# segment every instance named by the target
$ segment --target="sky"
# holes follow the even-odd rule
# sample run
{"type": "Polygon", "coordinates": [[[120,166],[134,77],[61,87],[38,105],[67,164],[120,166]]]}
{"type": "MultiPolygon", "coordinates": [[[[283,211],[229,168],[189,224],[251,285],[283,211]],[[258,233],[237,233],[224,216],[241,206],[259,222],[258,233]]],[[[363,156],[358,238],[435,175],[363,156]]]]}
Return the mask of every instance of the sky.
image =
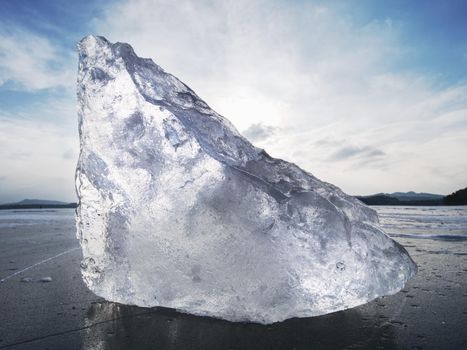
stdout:
{"type": "Polygon", "coordinates": [[[118,1],[0,0],[0,204],[29,198],[75,201],[74,174],[79,152],[75,90],[77,67],[76,41],[89,34],[102,35],[111,41],[129,42],[139,56],[148,57],[187,84],[215,110],[231,121],[244,136],[273,156],[293,162],[325,181],[333,183],[352,195],[409,190],[445,194],[467,187],[467,2],[462,0],[430,1],[393,0],[389,1],[356,0],[344,1],[250,1],[122,0],[118,1]]]}

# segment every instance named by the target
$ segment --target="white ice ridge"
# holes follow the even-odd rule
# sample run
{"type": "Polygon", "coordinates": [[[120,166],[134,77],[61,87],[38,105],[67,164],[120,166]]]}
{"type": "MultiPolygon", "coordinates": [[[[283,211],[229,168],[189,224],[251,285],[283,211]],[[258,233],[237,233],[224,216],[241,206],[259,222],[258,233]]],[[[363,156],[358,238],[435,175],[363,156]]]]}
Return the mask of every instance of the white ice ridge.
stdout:
{"type": "Polygon", "coordinates": [[[81,150],[76,175],[76,184],[79,200],[77,227],[84,257],[81,265],[84,281],[93,292],[111,301],[148,307],[163,306],[198,315],[212,316],[232,321],[248,321],[268,324],[294,317],[315,316],[357,306],[380,296],[397,293],[416,272],[416,266],[404,248],[388,237],[378,226],[378,217],[374,210],[332,185],[319,180],[296,165],[270,156],[263,150],[255,147],[237,131],[231,123],[214,111],[185,84],[148,59],[138,57],[127,43],[111,43],[102,37],[87,36],[78,44],[79,58],[78,89],[80,142],[81,150]]]}

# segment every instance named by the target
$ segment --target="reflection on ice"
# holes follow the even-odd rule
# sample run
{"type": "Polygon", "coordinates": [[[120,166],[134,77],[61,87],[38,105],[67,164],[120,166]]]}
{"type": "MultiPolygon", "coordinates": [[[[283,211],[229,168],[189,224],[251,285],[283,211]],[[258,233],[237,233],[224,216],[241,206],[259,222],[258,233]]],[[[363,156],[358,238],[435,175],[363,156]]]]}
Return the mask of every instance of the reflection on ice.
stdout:
{"type": "Polygon", "coordinates": [[[373,347],[382,346],[386,349],[396,348],[393,329],[386,322],[376,325],[356,309],[351,309],[318,317],[299,319],[292,319],[270,325],[262,325],[247,323],[236,323],[205,317],[201,317],[180,313],[171,309],[159,308],[142,308],[106,302],[94,304],[88,309],[85,324],[87,328],[83,335],[83,349],[144,349],[149,348],[192,349],[286,349],[323,348],[327,349],[344,348],[358,344],[364,347],[373,347]],[[336,330],[340,330],[337,337],[336,330]]]}
{"type": "Polygon", "coordinates": [[[377,211],[379,216],[381,225],[385,231],[389,233],[391,237],[402,237],[421,238],[441,240],[465,240],[467,236],[467,206],[457,206],[445,207],[441,206],[433,207],[414,207],[392,206],[378,206],[374,207],[377,211]]]}
{"type": "Polygon", "coordinates": [[[392,237],[412,238],[423,239],[441,240],[448,241],[463,241],[467,240],[467,235],[463,234],[437,234],[439,235],[433,234],[426,235],[420,234],[414,234],[394,233],[393,233],[388,234],[392,237]]]}

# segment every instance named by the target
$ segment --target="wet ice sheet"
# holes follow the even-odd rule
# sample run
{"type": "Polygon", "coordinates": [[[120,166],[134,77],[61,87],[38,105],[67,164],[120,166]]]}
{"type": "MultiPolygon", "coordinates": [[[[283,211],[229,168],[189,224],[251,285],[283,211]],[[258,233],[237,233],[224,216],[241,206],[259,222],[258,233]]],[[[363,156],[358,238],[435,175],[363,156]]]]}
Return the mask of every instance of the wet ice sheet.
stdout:
{"type": "MultiPolygon", "coordinates": [[[[0,347],[29,350],[52,349],[141,349],[156,345],[160,349],[296,349],[464,349],[467,341],[465,326],[467,322],[467,266],[466,243],[402,238],[395,239],[404,245],[420,267],[418,273],[401,292],[391,297],[381,298],[363,306],[323,316],[304,319],[294,319],[268,326],[226,322],[209,318],[192,316],[167,309],[134,307],[100,301],[87,290],[80,276],[79,266],[80,252],[75,250],[71,255],[63,255],[58,259],[39,266],[25,275],[36,279],[45,276],[53,276],[53,283],[23,283],[20,275],[0,284],[0,347]]],[[[36,224],[15,229],[0,228],[0,267],[10,274],[6,267],[35,262],[62,251],[64,245],[70,248],[77,245],[74,235],[73,210],[68,209],[68,220],[59,225],[43,225],[49,220],[38,220],[36,224]],[[34,248],[40,247],[41,256],[35,256],[34,248]],[[32,241],[38,242],[32,247],[26,247],[32,241]],[[52,251],[50,246],[52,242],[57,245],[52,251]]]]}
{"type": "Polygon", "coordinates": [[[29,210],[14,209],[0,210],[0,228],[14,228],[20,226],[30,226],[38,224],[44,224],[57,225],[73,223],[74,221],[73,215],[74,211],[73,209],[66,208],[64,209],[45,209],[29,210]]]}
{"type": "Polygon", "coordinates": [[[467,240],[467,206],[436,206],[432,207],[398,206],[375,206],[380,218],[380,223],[387,233],[394,237],[406,237],[423,238],[443,240],[467,240]]]}

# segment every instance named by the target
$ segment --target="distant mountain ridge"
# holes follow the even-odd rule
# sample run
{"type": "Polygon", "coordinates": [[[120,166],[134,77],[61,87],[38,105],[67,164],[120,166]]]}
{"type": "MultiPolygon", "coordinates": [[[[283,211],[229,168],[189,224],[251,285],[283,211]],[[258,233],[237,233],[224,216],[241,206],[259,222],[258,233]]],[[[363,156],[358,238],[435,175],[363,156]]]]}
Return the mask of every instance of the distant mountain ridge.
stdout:
{"type": "Polygon", "coordinates": [[[407,192],[395,192],[387,195],[391,197],[396,198],[401,201],[412,200],[439,200],[445,197],[444,195],[428,193],[424,193],[424,192],[419,193],[411,191],[407,192]]]}
{"type": "Polygon", "coordinates": [[[65,202],[53,200],[31,199],[24,199],[24,200],[17,202],[13,203],[9,203],[7,204],[18,205],[59,205],[70,204],[65,202]]]}
{"type": "Polygon", "coordinates": [[[77,203],[68,203],[60,201],[51,200],[33,199],[25,199],[18,202],[12,203],[0,204],[0,210],[3,209],[38,209],[55,208],[59,209],[60,208],[77,208],[77,203]]]}
{"type": "Polygon", "coordinates": [[[367,205],[398,205],[421,206],[457,205],[467,205],[467,188],[453,193],[447,196],[429,193],[417,193],[412,191],[406,192],[381,193],[365,196],[355,196],[367,205]]]}
{"type": "Polygon", "coordinates": [[[459,190],[449,195],[444,198],[444,203],[448,205],[463,205],[467,204],[467,187],[463,189],[459,190]]]}

